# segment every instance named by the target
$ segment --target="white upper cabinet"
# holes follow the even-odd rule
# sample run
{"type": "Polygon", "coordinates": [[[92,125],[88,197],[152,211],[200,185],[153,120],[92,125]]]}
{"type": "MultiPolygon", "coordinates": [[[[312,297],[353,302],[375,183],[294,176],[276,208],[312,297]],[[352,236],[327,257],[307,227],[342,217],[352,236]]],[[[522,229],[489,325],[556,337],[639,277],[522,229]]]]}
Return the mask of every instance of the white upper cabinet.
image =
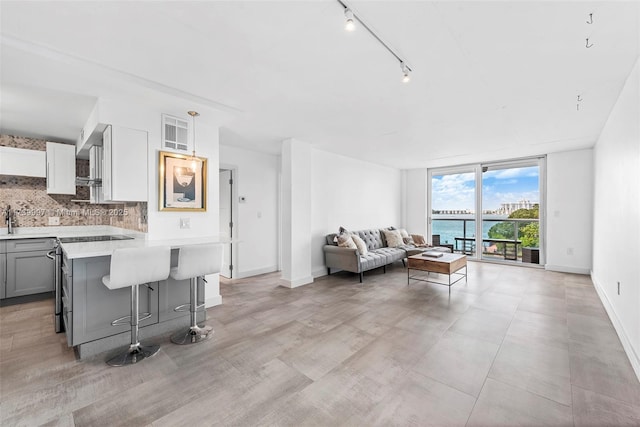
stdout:
{"type": "Polygon", "coordinates": [[[46,163],[45,152],[34,150],[0,146],[0,175],[6,175],[40,177],[44,178],[46,175],[46,163]]]}
{"type": "Polygon", "coordinates": [[[147,132],[113,125],[108,125],[103,133],[103,159],[102,186],[104,201],[109,202],[147,201],[148,197],[147,192],[148,188],[147,184],[148,174],[147,159],[148,155],[147,140],[147,132]]]}
{"type": "Polygon", "coordinates": [[[66,194],[75,195],[76,191],[75,182],[76,178],[75,159],[76,146],[50,142],[46,142],[46,167],[47,189],[47,194],[66,194]]]}

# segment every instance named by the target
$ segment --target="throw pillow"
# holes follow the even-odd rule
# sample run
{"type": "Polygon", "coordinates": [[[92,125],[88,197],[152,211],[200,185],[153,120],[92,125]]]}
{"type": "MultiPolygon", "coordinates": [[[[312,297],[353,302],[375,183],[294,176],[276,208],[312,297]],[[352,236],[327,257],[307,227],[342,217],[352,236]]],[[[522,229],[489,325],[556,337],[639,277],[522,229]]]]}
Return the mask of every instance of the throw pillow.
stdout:
{"type": "Polygon", "coordinates": [[[409,236],[408,232],[404,229],[400,229],[399,231],[403,239],[404,238],[408,238],[409,236]]]}
{"type": "Polygon", "coordinates": [[[412,237],[403,237],[403,240],[404,244],[409,245],[415,245],[415,243],[412,237]]]}
{"type": "Polygon", "coordinates": [[[362,238],[355,234],[351,235],[353,241],[355,244],[360,254],[360,255],[364,255],[368,253],[367,245],[366,244],[362,238]]]}
{"type": "Polygon", "coordinates": [[[399,231],[397,230],[382,230],[385,236],[387,242],[387,246],[390,247],[394,247],[394,248],[402,245],[403,243],[402,237],[399,231]]]}
{"type": "Polygon", "coordinates": [[[336,236],[338,245],[340,247],[344,247],[352,249],[357,249],[357,247],[354,242],[352,238],[350,233],[346,232],[348,231],[342,227],[340,227],[339,232],[340,233],[336,236]]]}
{"type": "Polygon", "coordinates": [[[413,239],[414,243],[417,247],[427,247],[426,242],[423,236],[421,235],[417,235],[413,234],[415,235],[411,235],[412,239],[413,239]]]}

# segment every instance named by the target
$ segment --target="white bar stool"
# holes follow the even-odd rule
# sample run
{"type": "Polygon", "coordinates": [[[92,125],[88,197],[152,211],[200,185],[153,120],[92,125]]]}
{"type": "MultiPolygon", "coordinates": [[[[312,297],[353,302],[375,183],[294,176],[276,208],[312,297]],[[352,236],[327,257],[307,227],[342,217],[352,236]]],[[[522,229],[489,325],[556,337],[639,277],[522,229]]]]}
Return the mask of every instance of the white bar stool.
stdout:
{"type": "Polygon", "coordinates": [[[122,325],[126,319],[131,326],[131,343],[127,351],[112,358],[106,362],[111,366],[122,366],[134,364],[154,355],[158,352],[160,346],[142,346],[139,341],[139,322],[150,317],[151,313],[144,313],[141,319],[138,302],[139,298],[139,285],[168,279],[170,267],[170,246],[158,246],[156,247],[130,248],[116,249],[111,256],[110,274],[102,278],[103,284],[111,290],[127,287],[131,287],[131,315],[114,320],[111,325],[122,325]]]}
{"type": "Polygon", "coordinates": [[[179,249],[178,263],[177,267],[171,268],[170,275],[174,280],[181,280],[190,279],[190,303],[181,305],[173,309],[176,311],[190,311],[191,325],[189,329],[185,331],[181,331],[171,336],[171,341],[180,345],[197,343],[209,338],[212,334],[213,330],[210,326],[198,327],[196,316],[198,310],[204,307],[204,304],[198,305],[197,285],[199,277],[220,272],[223,260],[223,246],[220,244],[185,245],[179,249]]]}

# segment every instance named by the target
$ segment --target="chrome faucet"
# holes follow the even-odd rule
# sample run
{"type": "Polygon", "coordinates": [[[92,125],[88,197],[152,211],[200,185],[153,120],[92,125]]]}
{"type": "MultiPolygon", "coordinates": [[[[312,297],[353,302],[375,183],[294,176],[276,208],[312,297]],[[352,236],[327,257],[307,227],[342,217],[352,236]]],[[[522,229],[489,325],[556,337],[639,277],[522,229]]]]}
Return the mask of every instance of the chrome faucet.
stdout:
{"type": "Polygon", "coordinates": [[[13,234],[13,228],[15,220],[10,205],[8,205],[4,213],[6,218],[5,221],[7,224],[8,230],[8,234],[13,234]]]}

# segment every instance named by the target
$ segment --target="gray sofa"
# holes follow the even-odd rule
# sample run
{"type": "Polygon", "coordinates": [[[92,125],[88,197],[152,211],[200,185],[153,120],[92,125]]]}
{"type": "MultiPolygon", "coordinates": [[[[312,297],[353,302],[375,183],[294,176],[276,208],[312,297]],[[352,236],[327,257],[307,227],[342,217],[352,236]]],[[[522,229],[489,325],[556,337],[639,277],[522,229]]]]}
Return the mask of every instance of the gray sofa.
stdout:
{"type": "Polygon", "coordinates": [[[413,245],[404,245],[397,247],[388,247],[384,234],[381,229],[369,229],[349,232],[357,235],[366,243],[368,252],[362,256],[357,249],[352,249],[344,247],[339,247],[335,241],[336,233],[326,235],[326,245],[324,246],[325,262],[327,268],[327,272],[330,276],[332,269],[337,270],[344,270],[359,274],[360,284],[363,280],[363,272],[382,267],[386,273],[386,266],[400,260],[405,264],[404,259],[409,256],[421,253],[427,250],[436,250],[444,252],[451,252],[448,248],[438,247],[432,247],[426,248],[413,245]]]}

